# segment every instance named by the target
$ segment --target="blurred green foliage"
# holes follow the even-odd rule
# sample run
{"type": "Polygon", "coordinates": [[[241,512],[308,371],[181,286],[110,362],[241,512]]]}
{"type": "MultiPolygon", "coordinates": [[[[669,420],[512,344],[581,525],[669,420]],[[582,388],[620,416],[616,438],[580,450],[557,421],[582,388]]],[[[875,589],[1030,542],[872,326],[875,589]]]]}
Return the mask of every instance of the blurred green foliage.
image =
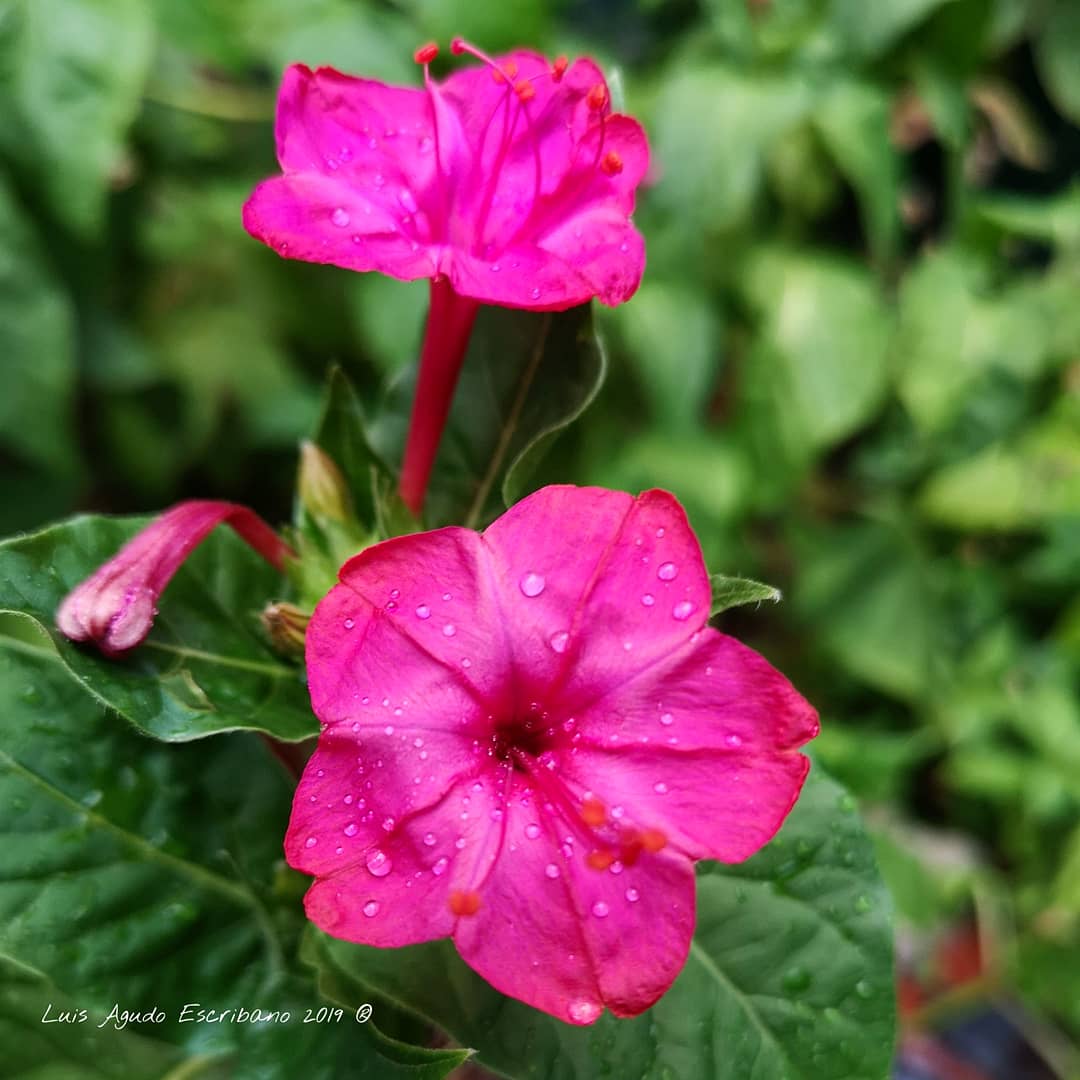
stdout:
{"type": "Polygon", "coordinates": [[[537,479],[672,489],[688,507],[714,571],[762,578],[783,588],[785,605],[725,616],[725,626],[765,650],[823,710],[822,760],[870,804],[887,803],[878,849],[904,916],[926,922],[989,890],[1003,911],[1002,973],[1041,1019],[1080,1037],[1080,128],[1080,6],[1068,0],[621,0],[466,4],[445,0],[0,0],[0,459],[5,477],[0,526],[7,533],[80,509],[149,510],[187,494],[231,496],[285,518],[299,438],[312,429],[327,366],[340,363],[368,401],[415,356],[426,288],[281,260],[243,234],[238,211],[253,183],[273,171],[273,88],[285,62],[327,63],[386,80],[417,82],[412,48],[459,32],[493,50],[517,44],[598,57],[651,135],[655,165],[637,217],[650,251],[645,284],[628,306],[597,314],[611,346],[611,375],[585,420],[560,440],[537,479]],[[967,834],[970,854],[960,869],[909,838],[908,823],[967,834]]]}

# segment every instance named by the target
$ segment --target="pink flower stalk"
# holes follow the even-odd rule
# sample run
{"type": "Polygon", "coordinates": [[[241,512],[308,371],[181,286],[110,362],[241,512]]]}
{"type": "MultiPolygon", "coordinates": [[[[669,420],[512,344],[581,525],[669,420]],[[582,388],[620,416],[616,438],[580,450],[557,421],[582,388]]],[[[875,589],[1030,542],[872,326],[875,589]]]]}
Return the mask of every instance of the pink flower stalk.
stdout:
{"type": "Polygon", "coordinates": [[[816,712],[763,657],[707,625],[712,594],[701,551],[678,502],[662,490],[640,495],[559,485],[545,488],[516,505],[481,534],[457,526],[385,541],[349,560],[307,627],[307,664],[312,704],[324,728],[297,790],[284,849],[290,865],[317,878],[305,898],[308,917],[333,936],[377,946],[400,946],[451,935],[462,958],[497,989],[573,1024],[591,1024],[606,1006],[619,1017],[639,1014],[667,990],[686,960],[695,921],[695,859],[745,860],[773,836],[798,796],[810,762],[796,750],[819,731],[816,712]]]}
{"type": "Polygon", "coordinates": [[[118,656],[139,645],[149,633],[157,610],[157,600],[183,561],[217,524],[225,523],[279,571],[292,550],[254,511],[230,502],[196,500],[180,503],[164,512],[65,597],[57,613],[57,626],[71,640],[92,642],[109,657],[118,656]]]}
{"type": "Polygon", "coordinates": [[[260,183],[243,209],[245,228],[284,256],[364,271],[375,270],[402,279],[432,278],[431,303],[401,480],[403,500],[418,514],[478,306],[483,303],[540,311],[562,310],[596,297],[609,306],[624,302],[637,289],[644,267],[644,241],[631,222],[635,190],[649,165],[646,135],[634,119],[611,112],[609,91],[601,70],[589,59],[551,61],[523,50],[495,59],[457,39],[451,50],[476,56],[484,65],[456,72],[438,84],[427,68],[439,50],[431,44],[417,51],[416,60],[424,66],[424,90],[405,88],[296,64],[286,70],[278,100],[275,141],[283,175],[260,183]]]}

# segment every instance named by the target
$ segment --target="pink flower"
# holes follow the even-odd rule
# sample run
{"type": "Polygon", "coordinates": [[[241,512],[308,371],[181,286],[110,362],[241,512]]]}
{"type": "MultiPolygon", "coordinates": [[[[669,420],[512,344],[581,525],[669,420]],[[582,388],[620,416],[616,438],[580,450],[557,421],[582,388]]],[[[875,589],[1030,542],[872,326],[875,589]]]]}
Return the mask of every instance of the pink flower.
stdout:
{"type": "Polygon", "coordinates": [[[816,713],[763,657],[707,626],[711,589],[697,541],[674,497],[658,490],[637,497],[599,489],[549,486],[515,506],[481,534],[455,527],[386,541],[351,559],[315,612],[307,632],[307,663],[313,708],[325,727],[297,790],[285,848],[289,864],[317,878],[305,898],[308,917],[336,937],[379,946],[399,946],[451,935],[463,959],[499,990],[572,1023],[592,1023],[606,1005],[618,1016],[639,1014],[667,990],[685,961],[694,927],[696,859],[745,860],[773,836],[795,801],[810,763],[796,749],[818,732],[816,713]]]}
{"type": "Polygon", "coordinates": [[[404,88],[295,64],[286,71],[279,96],[276,126],[277,154],[284,174],[259,184],[243,210],[246,230],[285,256],[363,271],[376,270],[401,279],[432,278],[432,301],[401,485],[404,501],[418,512],[479,303],[543,311],[562,310],[597,297],[609,306],[624,302],[638,288],[644,265],[644,242],[630,221],[635,191],[649,164],[646,136],[635,119],[610,112],[610,95],[601,70],[589,59],[549,61],[534,52],[520,51],[495,59],[456,39],[452,51],[474,54],[485,65],[456,72],[440,84],[427,71],[438,49],[428,45],[415,55],[424,66],[424,90],[404,88]]]}
{"type": "Polygon", "coordinates": [[[70,640],[92,642],[107,656],[117,656],[139,645],[149,633],[156,613],[157,600],[183,561],[216,525],[225,521],[239,536],[279,570],[292,550],[256,513],[240,505],[216,501],[187,501],[170,508],[128,542],[123,548],[66,596],[57,613],[57,626],[70,640]]]}

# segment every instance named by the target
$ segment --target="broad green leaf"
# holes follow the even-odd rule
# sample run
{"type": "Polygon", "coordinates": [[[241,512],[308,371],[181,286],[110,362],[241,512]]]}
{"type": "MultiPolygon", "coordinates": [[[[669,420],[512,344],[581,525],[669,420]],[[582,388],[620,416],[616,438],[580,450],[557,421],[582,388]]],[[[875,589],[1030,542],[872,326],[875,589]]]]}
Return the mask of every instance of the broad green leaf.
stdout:
{"type": "MultiPolygon", "coordinates": [[[[433,472],[424,514],[429,524],[463,523],[473,526],[485,523],[527,492],[530,475],[552,440],[581,414],[596,395],[604,377],[607,362],[593,327],[588,305],[560,313],[535,313],[485,306],[480,310],[433,472]]],[[[383,461],[400,462],[415,385],[415,369],[392,384],[382,409],[368,428],[372,444],[383,461]]]]}
{"type": "Polygon", "coordinates": [[[872,254],[879,260],[887,260],[894,254],[899,235],[898,207],[900,195],[899,158],[889,137],[889,128],[892,100],[886,92],[869,83],[850,80],[837,83],[813,112],[813,121],[838,168],[857,192],[862,220],[872,254]]]}
{"type": "Polygon", "coordinates": [[[995,195],[983,197],[974,207],[977,214],[1005,232],[1072,249],[1080,248],[1080,183],[1075,183],[1062,193],[1054,196],[1036,198],[1012,195],[995,195]]]}
{"type": "Polygon", "coordinates": [[[151,57],[153,28],[149,6],[141,0],[4,0],[0,5],[0,102],[5,122],[0,128],[0,150],[42,189],[56,217],[70,228],[84,234],[94,234],[102,224],[110,175],[119,166],[128,126],[134,118],[151,57]]]}
{"type": "Polygon", "coordinates": [[[1058,518],[1080,515],[1080,411],[1064,398],[1060,407],[1011,444],[994,445],[968,459],[945,467],[930,478],[920,495],[919,505],[924,515],[939,524],[966,530],[1010,530],[1034,528],[1058,518]]]}
{"type": "Polygon", "coordinates": [[[72,645],[54,628],[55,612],[66,593],[114,554],[146,520],[80,517],[37,533],[0,543],[0,609],[20,613],[35,621],[36,631],[21,646],[43,654],[55,653],[88,694],[112,708],[145,733],[164,740],[181,742],[225,731],[251,728],[290,742],[314,735],[318,727],[311,713],[301,672],[272,654],[262,634],[257,615],[266,602],[281,599],[282,579],[238,538],[223,529],[216,530],[181,568],[163,595],[153,631],[147,641],[122,661],[107,660],[90,647],[72,645]]]}
{"type": "Polygon", "coordinates": [[[714,616],[730,608],[753,603],[759,604],[764,601],[778,602],[783,598],[779,589],[751,579],[715,574],[710,577],[712,592],[711,616],[714,616]]]}
{"type": "Polygon", "coordinates": [[[75,448],[72,436],[74,403],[75,361],[74,316],[70,299],[53,276],[43,245],[35,235],[26,212],[0,175],[0,355],[3,365],[3,391],[0,395],[0,441],[5,449],[49,472],[69,473],[75,470],[75,448]]]}
{"type": "Polygon", "coordinates": [[[355,982],[365,993],[393,1001],[440,1025],[460,1044],[477,1048],[479,1062],[506,1076],[568,1080],[597,1075],[664,1080],[671,1077],[708,1077],[714,1080],[885,1080],[891,1056],[894,1018],[889,900],[875,868],[871,845],[854,810],[854,801],[815,767],[800,800],[776,840],[740,867],[701,863],[698,879],[698,926],[686,967],[670,991],[641,1017],[620,1021],[605,1013],[591,1028],[577,1028],[501,996],[465,966],[448,941],[381,951],[314,935],[307,949],[340,987],[355,982]]]}
{"type": "Polygon", "coordinates": [[[606,317],[623,349],[629,355],[642,388],[646,407],[659,426],[684,437],[703,423],[707,399],[715,381],[721,347],[721,328],[715,307],[701,290],[683,284],[648,280],[635,295],[632,301],[606,317]]]}
{"type": "Polygon", "coordinates": [[[867,4],[857,0],[830,0],[830,23],[838,34],[855,53],[864,57],[873,57],[889,48],[902,36],[920,23],[949,0],[889,0],[879,3],[867,4]]]}
{"type": "MultiPolygon", "coordinates": [[[[65,995],[41,973],[0,954],[0,1070],[7,1080],[165,1080],[184,1055],[176,1047],[152,1040],[126,1029],[118,1031],[111,1025],[99,1030],[97,1015],[91,1020],[87,1009],[83,1023],[59,1022],[63,1015],[79,1016],[80,1002],[65,995]]],[[[190,1075],[197,1077],[204,1075],[194,1068],[190,1075]]]]}
{"type": "Polygon", "coordinates": [[[69,1001],[88,1012],[87,1026],[35,1024],[37,1042],[0,1040],[0,1071],[15,1078],[15,1062],[33,1065],[28,1077],[166,1080],[156,1063],[174,1061],[177,1076],[289,1078],[302,1075],[313,1080],[438,1080],[464,1057],[460,1052],[429,1051],[388,1041],[367,1021],[393,1012],[376,1004],[373,1014],[338,1011],[317,993],[311,975],[299,969],[296,948],[304,922],[299,902],[303,882],[283,867],[280,848],[294,786],[262,743],[246,734],[185,746],[165,745],[141,737],[86,696],[55,660],[12,651],[0,643],[0,799],[6,809],[0,827],[0,955],[17,965],[19,1012],[9,1009],[12,965],[0,961],[0,1032],[49,989],[38,981],[47,977],[56,986],[55,1009],[69,1001]],[[199,1020],[199,1010],[221,1013],[232,1008],[276,1014],[268,1022],[199,1020]],[[158,1018],[117,1029],[123,1011],[143,1013],[155,1008],[158,1018]],[[180,1046],[190,1054],[181,1063],[162,1043],[180,1046]],[[92,1049],[85,1073],[75,1071],[92,1049]]]}
{"type": "Polygon", "coordinates": [[[1080,64],[1076,61],[1080,53],[1080,7],[1072,0],[1053,0],[1046,18],[1034,42],[1035,57],[1043,84],[1050,98],[1061,112],[1074,123],[1080,123],[1080,64]]]}

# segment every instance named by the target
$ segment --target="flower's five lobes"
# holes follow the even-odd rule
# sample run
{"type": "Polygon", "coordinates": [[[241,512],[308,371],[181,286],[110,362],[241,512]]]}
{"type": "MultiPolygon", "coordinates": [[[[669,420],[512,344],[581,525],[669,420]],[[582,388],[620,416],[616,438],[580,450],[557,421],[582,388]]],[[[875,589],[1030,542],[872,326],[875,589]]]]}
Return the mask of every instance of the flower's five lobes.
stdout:
{"type": "Polygon", "coordinates": [[[399,945],[451,934],[462,956],[497,988],[574,1023],[592,1022],[605,1005],[621,1016],[643,1011],[671,984],[686,958],[694,923],[693,859],[743,860],[773,835],[799,793],[808,762],[796,749],[817,732],[816,715],[784,678],[754,652],[707,627],[708,584],[700,552],[679,505],[664,492],[632,498],[622,493],[561,487],[544,489],[512,509],[482,535],[455,528],[389,541],[356,556],[316,611],[308,632],[309,683],[315,712],[327,726],[298,790],[285,849],[291,865],[317,877],[306,902],[310,917],[336,936],[379,945],[399,945]]]}

